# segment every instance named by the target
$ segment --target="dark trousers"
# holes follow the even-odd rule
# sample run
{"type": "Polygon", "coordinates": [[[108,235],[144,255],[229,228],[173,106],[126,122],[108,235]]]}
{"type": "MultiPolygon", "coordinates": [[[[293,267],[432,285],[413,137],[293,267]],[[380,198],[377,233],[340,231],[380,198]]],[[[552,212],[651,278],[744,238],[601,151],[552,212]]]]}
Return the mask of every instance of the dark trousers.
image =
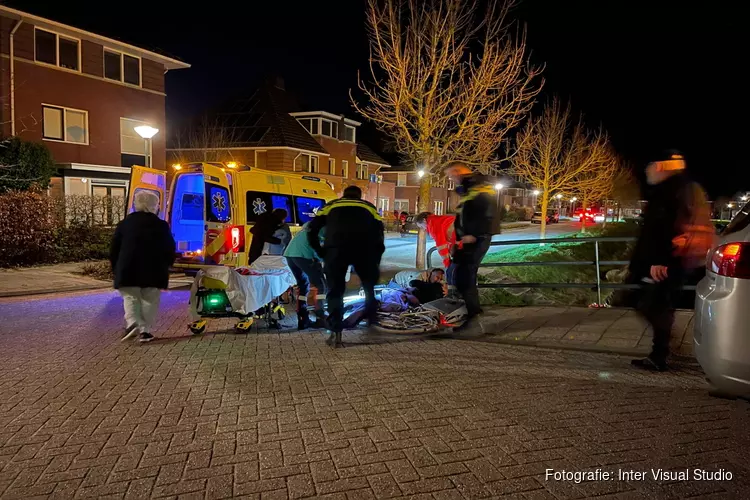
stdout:
{"type": "MultiPolygon", "coordinates": [[[[653,344],[652,351],[649,357],[658,363],[664,363],[668,357],[671,332],[673,327],[675,303],[680,293],[680,288],[683,282],[681,277],[673,276],[666,281],[654,284],[642,283],[643,287],[639,292],[639,296],[636,308],[639,313],[651,326],[653,330],[653,344]]],[[[676,274],[671,269],[669,274],[676,274]]]]}
{"type": "Polygon", "coordinates": [[[481,262],[488,250],[491,242],[490,238],[482,238],[474,244],[464,245],[462,249],[458,249],[455,253],[453,260],[448,272],[455,284],[457,290],[464,300],[466,305],[468,319],[480,314],[481,310],[477,285],[477,278],[479,266],[481,262]]]}
{"type": "Polygon", "coordinates": [[[315,260],[296,257],[287,257],[286,259],[289,266],[296,279],[300,297],[307,297],[311,284],[317,288],[320,300],[316,300],[316,310],[322,310],[323,302],[321,296],[326,295],[326,284],[321,263],[315,260]]]}
{"type": "Polygon", "coordinates": [[[327,295],[330,329],[335,332],[341,332],[343,319],[343,299],[346,288],[346,276],[347,270],[350,265],[354,267],[355,272],[359,277],[365,293],[366,302],[365,307],[368,320],[372,319],[377,312],[378,306],[374,291],[374,287],[378,282],[380,274],[379,267],[382,254],[372,252],[360,247],[327,247],[324,260],[324,269],[327,283],[329,288],[327,295]]]}

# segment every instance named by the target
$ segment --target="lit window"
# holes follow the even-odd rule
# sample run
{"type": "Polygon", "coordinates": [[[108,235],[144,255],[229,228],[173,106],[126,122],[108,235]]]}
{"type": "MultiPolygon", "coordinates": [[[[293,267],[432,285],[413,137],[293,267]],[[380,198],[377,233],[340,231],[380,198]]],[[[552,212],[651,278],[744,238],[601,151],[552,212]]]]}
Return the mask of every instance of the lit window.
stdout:
{"type": "Polygon", "coordinates": [[[363,164],[359,163],[361,164],[357,164],[357,179],[364,180],[364,179],[368,179],[368,166],[367,164],[363,164]]]}
{"type": "Polygon", "coordinates": [[[332,159],[332,158],[328,160],[328,165],[329,169],[328,173],[331,175],[336,175],[335,170],[335,159],[332,159]]]}
{"type": "Polygon", "coordinates": [[[397,186],[402,187],[407,185],[407,174],[398,174],[397,181],[397,186]]]}
{"type": "Polygon", "coordinates": [[[53,65],[72,70],[78,71],[80,66],[79,63],[79,41],[75,39],[65,37],[52,32],[39,29],[35,29],[35,61],[53,65]]]}
{"type": "Polygon", "coordinates": [[[342,160],[341,165],[342,163],[342,174],[341,174],[343,178],[349,178],[348,173],[348,161],[346,160],[342,160]]]}
{"type": "Polygon", "coordinates": [[[88,144],[88,116],[86,111],[72,109],[61,107],[43,105],[43,138],[49,140],[54,140],[79,144],[88,144]]]}

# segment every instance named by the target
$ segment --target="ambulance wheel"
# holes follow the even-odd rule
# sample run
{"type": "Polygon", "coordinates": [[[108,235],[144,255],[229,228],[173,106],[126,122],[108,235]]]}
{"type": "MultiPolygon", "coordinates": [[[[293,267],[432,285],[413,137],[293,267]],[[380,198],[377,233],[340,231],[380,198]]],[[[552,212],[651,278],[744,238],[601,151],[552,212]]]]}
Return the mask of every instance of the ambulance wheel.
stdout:
{"type": "Polygon", "coordinates": [[[207,320],[201,319],[190,324],[189,327],[190,330],[193,335],[199,335],[204,333],[206,329],[207,325],[207,320]]]}
{"type": "Polygon", "coordinates": [[[250,330],[252,326],[254,321],[252,317],[251,317],[240,320],[235,326],[235,331],[238,333],[246,333],[250,330]]]}

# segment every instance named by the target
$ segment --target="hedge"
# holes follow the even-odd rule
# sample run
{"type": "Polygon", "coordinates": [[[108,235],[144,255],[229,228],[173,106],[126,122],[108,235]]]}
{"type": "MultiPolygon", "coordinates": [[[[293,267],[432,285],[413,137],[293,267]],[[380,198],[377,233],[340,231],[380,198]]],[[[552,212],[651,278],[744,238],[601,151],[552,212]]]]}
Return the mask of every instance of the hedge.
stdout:
{"type": "Polygon", "coordinates": [[[124,200],[87,196],[70,196],[60,199],[54,199],[39,191],[10,191],[0,195],[0,267],[28,266],[33,265],[103,259],[107,258],[115,224],[125,215],[124,200]]]}

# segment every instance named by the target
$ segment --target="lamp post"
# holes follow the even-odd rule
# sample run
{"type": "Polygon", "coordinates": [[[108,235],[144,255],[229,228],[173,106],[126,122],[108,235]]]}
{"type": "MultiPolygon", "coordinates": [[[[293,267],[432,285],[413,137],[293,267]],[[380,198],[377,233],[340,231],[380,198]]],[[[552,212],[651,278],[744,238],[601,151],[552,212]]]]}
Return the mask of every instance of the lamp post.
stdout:
{"type": "Polygon", "coordinates": [[[159,129],[152,127],[148,125],[142,125],[134,128],[135,132],[144,139],[145,146],[146,166],[150,168],[152,165],[152,139],[159,131],[159,129]]]}
{"type": "Polygon", "coordinates": [[[531,193],[534,195],[534,204],[533,208],[536,209],[537,203],[537,198],[540,193],[540,191],[539,190],[535,190],[531,193]]]}
{"type": "Polygon", "coordinates": [[[561,210],[561,200],[563,196],[562,194],[558,194],[557,193],[556,198],[558,202],[558,214],[561,210]]]}
{"type": "Polygon", "coordinates": [[[577,197],[573,197],[570,199],[571,205],[571,212],[570,216],[572,217],[574,215],[575,211],[575,204],[577,200],[577,197]]]}

